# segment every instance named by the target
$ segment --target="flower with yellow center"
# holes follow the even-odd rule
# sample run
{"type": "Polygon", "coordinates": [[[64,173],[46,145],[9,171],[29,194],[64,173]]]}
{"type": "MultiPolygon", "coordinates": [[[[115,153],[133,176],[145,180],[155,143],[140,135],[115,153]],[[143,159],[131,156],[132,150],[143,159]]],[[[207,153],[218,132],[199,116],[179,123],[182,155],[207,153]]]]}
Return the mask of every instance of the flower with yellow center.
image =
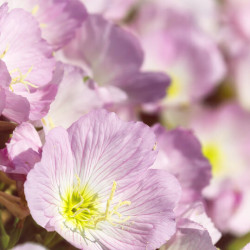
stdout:
{"type": "Polygon", "coordinates": [[[176,179],[165,171],[149,169],[155,159],[157,152],[155,145],[155,137],[150,128],[141,123],[130,123],[122,121],[113,113],[109,113],[103,110],[96,110],[83,117],[66,130],[62,128],[54,128],[48,134],[42,155],[42,160],[29,172],[25,186],[25,194],[31,214],[38,224],[50,231],[56,231],[63,237],[76,247],[83,249],[157,249],[175,233],[175,224],[173,210],[180,195],[180,188],[176,179]]]}

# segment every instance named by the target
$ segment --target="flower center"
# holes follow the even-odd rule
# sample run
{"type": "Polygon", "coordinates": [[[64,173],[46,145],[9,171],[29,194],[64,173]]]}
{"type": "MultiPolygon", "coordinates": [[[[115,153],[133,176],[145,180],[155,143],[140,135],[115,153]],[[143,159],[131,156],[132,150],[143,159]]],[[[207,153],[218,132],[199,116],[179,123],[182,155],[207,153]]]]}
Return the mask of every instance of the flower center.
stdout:
{"type": "Polygon", "coordinates": [[[211,143],[207,143],[209,144],[204,145],[202,149],[203,153],[207,158],[209,160],[212,167],[212,170],[213,176],[218,176],[223,173],[224,168],[223,167],[223,156],[221,150],[218,145],[211,143]]]}
{"type": "Polygon", "coordinates": [[[73,189],[71,193],[70,191],[63,200],[60,214],[66,219],[65,224],[71,228],[76,228],[80,230],[89,229],[96,229],[98,224],[103,221],[107,221],[115,226],[118,224],[123,223],[130,219],[130,217],[123,217],[121,213],[118,212],[118,209],[123,206],[128,206],[132,203],[129,201],[119,201],[116,205],[112,206],[112,201],[114,197],[117,185],[118,184],[114,181],[109,197],[107,201],[105,210],[102,208],[104,207],[97,193],[93,192],[88,186],[82,188],[79,177],[77,177],[78,183],[73,189]]]}
{"type": "Polygon", "coordinates": [[[181,87],[181,83],[180,79],[176,76],[172,76],[172,80],[170,85],[168,89],[167,90],[167,98],[171,98],[172,99],[178,97],[181,91],[182,91],[181,87]]]}

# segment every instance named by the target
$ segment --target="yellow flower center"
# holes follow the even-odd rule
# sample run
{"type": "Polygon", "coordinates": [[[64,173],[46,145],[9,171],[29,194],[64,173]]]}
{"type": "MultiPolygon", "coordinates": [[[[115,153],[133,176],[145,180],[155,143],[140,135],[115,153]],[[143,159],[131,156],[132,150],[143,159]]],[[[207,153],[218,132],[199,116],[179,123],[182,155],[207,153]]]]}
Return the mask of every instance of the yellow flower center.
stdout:
{"type": "Polygon", "coordinates": [[[113,225],[123,223],[130,219],[130,217],[123,217],[118,211],[119,208],[123,206],[128,206],[132,203],[129,201],[119,201],[116,205],[112,206],[112,201],[116,191],[117,183],[114,181],[109,197],[106,203],[105,212],[104,210],[98,194],[94,192],[87,186],[82,187],[79,177],[77,177],[78,183],[73,189],[72,191],[70,190],[62,202],[61,211],[62,216],[65,218],[66,222],[65,224],[80,230],[89,229],[96,229],[98,224],[103,221],[107,221],[113,225]]]}
{"type": "Polygon", "coordinates": [[[223,154],[219,146],[213,143],[209,143],[205,145],[204,145],[202,149],[203,153],[207,158],[209,160],[212,167],[212,172],[213,176],[219,176],[223,171],[223,154]]]}
{"type": "Polygon", "coordinates": [[[175,98],[180,94],[181,90],[181,83],[180,79],[176,76],[171,76],[171,78],[172,80],[170,85],[168,89],[167,90],[167,98],[175,98]]]}

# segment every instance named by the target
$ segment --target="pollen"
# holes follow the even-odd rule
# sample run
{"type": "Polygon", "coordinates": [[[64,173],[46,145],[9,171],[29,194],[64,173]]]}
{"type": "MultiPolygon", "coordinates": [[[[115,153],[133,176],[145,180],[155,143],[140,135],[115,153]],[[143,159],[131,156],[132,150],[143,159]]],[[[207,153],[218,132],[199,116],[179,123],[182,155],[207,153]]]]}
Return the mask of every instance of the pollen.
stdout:
{"type": "Polygon", "coordinates": [[[121,201],[114,205],[112,204],[117,186],[117,184],[114,180],[111,190],[110,194],[105,205],[99,196],[99,195],[92,190],[86,185],[82,187],[80,179],[81,178],[77,177],[77,183],[66,196],[62,201],[61,214],[65,219],[65,225],[72,226],[76,229],[80,230],[91,229],[96,229],[99,223],[106,221],[115,226],[124,223],[130,219],[130,216],[125,217],[117,210],[123,206],[127,206],[131,205],[131,201],[121,201]]]}
{"type": "Polygon", "coordinates": [[[14,91],[13,85],[20,83],[24,85],[27,91],[30,92],[29,87],[29,86],[34,88],[38,88],[39,87],[34,84],[33,84],[26,80],[26,79],[33,69],[33,66],[28,69],[28,70],[24,75],[19,68],[13,69],[14,70],[10,71],[10,74],[12,77],[14,73],[15,74],[14,78],[13,76],[10,84],[10,89],[13,93],[14,91]]]}

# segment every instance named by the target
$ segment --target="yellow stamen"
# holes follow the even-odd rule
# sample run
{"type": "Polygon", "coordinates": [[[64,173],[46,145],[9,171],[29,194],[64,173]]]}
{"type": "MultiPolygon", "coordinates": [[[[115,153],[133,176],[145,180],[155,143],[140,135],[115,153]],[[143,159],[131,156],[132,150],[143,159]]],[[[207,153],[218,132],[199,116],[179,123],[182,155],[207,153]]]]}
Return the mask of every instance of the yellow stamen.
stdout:
{"type": "Polygon", "coordinates": [[[46,120],[43,118],[42,117],[41,121],[46,127],[47,125],[46,120]]]}
{"type": "Polygon", "coordinates": [[[49,115],[48,118],[49,125],[51,129],[55,127],[55,125],[51,117],[49,115]]]}
{"type": "Polygon", "coordinates": [[[117,186],[116,180],[113,183],[112,188],[108,199],[106,204],[106,208],[104,212],[100,212],[100,203],[98,199],[98,195],[93,193],[85,186],[83,190],[80,178],[76,175],[77,182],[72,193],[70,193],[68,197],[62,202],[64,202],[62,215],[66,218],[66,221],[68,221],[77,227],[79,227],[82,229],[88,228],[91,229],[97,229],[97,224],[103,221],[107,221],[111,224],[115,226],[118,224],[124,223],[130,219],[130,217],[125,217],[120,213],[118,211],[119,207],[132,205],[130,201],[121,201],[117,204],[111,209],[112,202],[114,197],[117,186]],[[112,218],[116,215],[119,218],[112,218]]]}
{"type": "Polygon", "coordinates": [[[0,56],[0,59],[3,59],[6,54],[7,53],[9,49],[9,45],[8,44],[6,48],[0,56]]]}
{"type": "Polygon", "coordinates": [[[28,92],[30,92],[28,85],[29,86],[34,88],[38,88],[38,86],[34,84],[30,83],[30,82],[25,80],[31,72],[33,70],[33,66],[31,66],[25,74],[22,74],[21,70],[18,68],[14,69],[10,71],[10,75],[13,75],[13,73],[19,73],[19,76],[14,77],[13,76],[10,84],[10,88],[12,92],[14,91],[13,86],[15,84],[20,83],[24,84],[24,85],[28,92]]]}

